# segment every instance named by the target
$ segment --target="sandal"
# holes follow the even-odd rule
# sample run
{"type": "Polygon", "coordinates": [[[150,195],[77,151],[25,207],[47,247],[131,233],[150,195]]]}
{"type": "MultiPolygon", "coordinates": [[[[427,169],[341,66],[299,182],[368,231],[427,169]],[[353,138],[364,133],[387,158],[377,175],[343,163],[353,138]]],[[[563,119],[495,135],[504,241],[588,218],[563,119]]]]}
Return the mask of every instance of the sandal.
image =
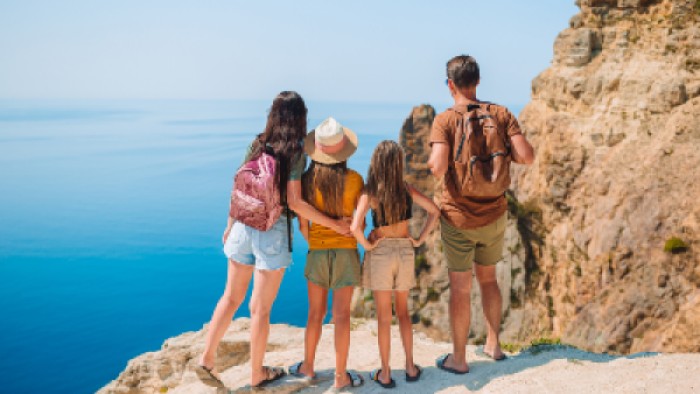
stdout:
{"type": "Polygon", "coordinates": [[[497,358],[493,357],[493,355],[486,352],[483,347],[479,347],[476,351],[476,355],[480,356],[487,357],[495,361],[502,361],[508,358],[505,353],[502,352],[501,357],[497,358]]]}
{"type": "Polygon", "coordinates": [[[299,361],[288,368],[288,373],[293,376],[295,377],[307,379],[315,379],[317,375],[310,376],[306,375],[300,371],[303,361],[299,361]]]}
{"type": "Polygon", "coordinates": [[[450,373],[461,375],[468,373],[469,373],[469,370],[465,371],[460,371],[450,367],[446,366],[445,363],[450,355],[451,355],[451,353],[443,355],[436,360],[436,365],[438,368],[450,373]]]}
{"type": "Polygon", "coordinates": [[[422,370],[421,366],[415,365],[415,367],[417,371],[416,375],[412,376],[409,375],[407,371],[406,374],[406,381],[409,382],[415,382],[419,380],[421,376],[422,370]]]}
{"type": "Polygon", "coordinates": [[[361,375],[355,372],[350,371],[346,371],[346,373],[350,381],[350,383],[346,385],[341,387],[337,387],[333,386],[333,392],[339,392],[346,388],[354,388],[362,386],[364,384],[364,380],[361,375]]]}
{"type": "Polygon", "coordinates": [[[378,384],[385,389],[391,389],[396,387],[396,383],[392,377],[389,383],[384,383],[380,380],[379,376],[381,372],[381,369],[375,369],[369,374],[370,378],[378,384]]]}
{"type": "Polygon", "coordinates": [[[196,374],[201,381],[205,384],[209,386],[220,388],[224,388],[226,387],[222,381],[218,376],[213,373],[213,368],[209,368],[204,365],[198,364],[194,369],[196,374]]]}
{"type": "Polygon", "coordinates": [[[267,378],[252,386],[254,388],[261,388],[265,386],[286,376],[286,373],[283,368],[276,367],[272,367],[264,366],[263,368],[265,369],[267,378]]]}

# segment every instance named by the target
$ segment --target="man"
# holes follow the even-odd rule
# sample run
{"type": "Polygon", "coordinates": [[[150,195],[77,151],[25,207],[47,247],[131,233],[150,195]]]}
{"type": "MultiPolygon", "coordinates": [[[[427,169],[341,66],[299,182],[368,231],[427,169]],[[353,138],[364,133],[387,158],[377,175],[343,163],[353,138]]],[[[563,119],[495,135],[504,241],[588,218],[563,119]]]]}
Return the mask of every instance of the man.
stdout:
{"type": "Polygon", "coordinates": [[[476,93],[480,78],[478,65],[473,57],[463,55],[452,58],[447,64],[447,84],[454,101],[454,107],[436,116],[430,135],[431,154],[429,164],[433,175],[439,179],[444,177],[441,211],[441,235],[449,272],[450,290],[449,310],[453,343],[453,353],[442,356],[437,361],[437,366],[446,371],[459,374],[467,373],[469,368],[466,358],[466,350],[470,321],[470,296],[473,266],[482,293],[482,303],[488,330],[484,353],[496,361],[505,358],[499,343],[502,301],[496,278],[496,263],[501,260],[506,220],[507,203],[504,194],[494,197],[483,197],[465,196],[463,188],[457,185],[458,177],[455,172],[455,155],[462,155],[464,140],[457,141],[456,130],[463,120],[463,116],[476,108],[482,108],[486,115],[471,119],[491,118],[495,123],[512,161],[522,164],[531,164],[535,158],[533,148],[522,134],[516,118],[504,107],[478,100],[476,93]]]}

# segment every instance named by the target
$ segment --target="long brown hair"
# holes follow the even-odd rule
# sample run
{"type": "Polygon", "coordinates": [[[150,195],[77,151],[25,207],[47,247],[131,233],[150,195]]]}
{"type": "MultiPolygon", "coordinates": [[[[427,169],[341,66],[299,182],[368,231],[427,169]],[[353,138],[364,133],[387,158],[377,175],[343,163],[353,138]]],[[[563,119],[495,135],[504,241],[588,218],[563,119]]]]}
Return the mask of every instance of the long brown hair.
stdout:
{"type": "Polygon", "coordinates": [[[404,150],[394,141],[386,140],[379,143],[373,152],[366,182],[365,191],[370,198],[371,204],[380,223],[396,223],[401,220],[408,208],[407,196],[409,192],[404,179],[404,150]]]}
{"type": "Polygon", "coordinates": [[[307,109],[301,96],[293,91],[283,91],[276,96],[269,111],[265,128],[263,132],[257,135],[253,143],[251,159],[257,158],[265,151],[272,154],[276,157],[278,165],[278,183],[282,201],[286,200],[286,188],[292,163],[301,156],[303,148],[303,140],[306,136],[307,122],[307,109]]]}
{"type": "Polygon", "coordinates": [[[347,172],[347,161],[333,164],[324,164],[312,161],[308,169],[302,176],[302,182],[304,199],[313,206],[330,217],[338,219],[343,216],[343,199],[345,180],[345,176],[347,172]],[[321,195],[324,206],[317,205],[316,193],[317,189],[321,195]]]}

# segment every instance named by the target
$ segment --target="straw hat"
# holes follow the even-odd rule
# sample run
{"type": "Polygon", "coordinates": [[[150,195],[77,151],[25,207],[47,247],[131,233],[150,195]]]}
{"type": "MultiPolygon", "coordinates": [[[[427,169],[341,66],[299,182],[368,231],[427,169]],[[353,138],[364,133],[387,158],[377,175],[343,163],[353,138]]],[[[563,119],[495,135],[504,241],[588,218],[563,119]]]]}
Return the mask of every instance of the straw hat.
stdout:
{"type": "Polygon", "coordinates": [[[307,155],[314,161],[324,164],[333,164],[345,161],[356,151],[358,144],[358,139],[356,134],[351,129],[341,126],[334,118],[330,117],[321,122],[313,131],[309,132],[304,142],[304,149],[307,155]]]}

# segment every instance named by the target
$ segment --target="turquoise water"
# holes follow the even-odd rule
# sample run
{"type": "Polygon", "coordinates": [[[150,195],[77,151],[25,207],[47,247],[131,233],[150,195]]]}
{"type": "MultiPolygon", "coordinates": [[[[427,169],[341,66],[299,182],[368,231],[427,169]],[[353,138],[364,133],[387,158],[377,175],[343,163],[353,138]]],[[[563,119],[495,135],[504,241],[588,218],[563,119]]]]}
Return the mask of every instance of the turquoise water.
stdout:
{"type": "MultiPolygon", "coordinates": [[[[157,350],[166,338],[200,328],[207,322],[226,281],[226,260],[221,250],[220,236],[225,225],[232,177],[252,136],[263,128],[269,101],[102,101],[98,102],[0,101],[0,316],[0,391],[10,393],[91,393],[118,376],[128,360],[144,352],[157,350]]],[[[365,176],[372,148],[382,139],[395,139],[412,104],[308,103],[310,128],[330,114],[359,134],[361,147],[348,164],[365,176]]],[[[272,312],[272,321],[304,325],[307,305],[303,268],[307,248],[297,231],[294,246],[294,263],[287,273],[272,312]]],[[[248,316],[246,306],[236,316],[248,316]]]]}

